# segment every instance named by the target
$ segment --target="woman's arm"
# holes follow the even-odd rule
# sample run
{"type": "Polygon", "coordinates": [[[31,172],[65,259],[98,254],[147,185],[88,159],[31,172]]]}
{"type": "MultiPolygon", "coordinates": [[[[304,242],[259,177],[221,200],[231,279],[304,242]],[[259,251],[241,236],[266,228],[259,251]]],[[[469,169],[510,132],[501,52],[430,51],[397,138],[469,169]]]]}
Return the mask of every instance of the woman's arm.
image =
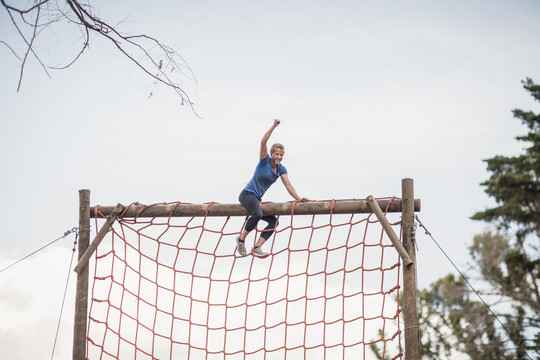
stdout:
{"type": "Polygon", "coordinates": [[[309,200],[308,198],[303,198],[298,195],[295,189],[292,185],[288,177],[288,174],[282,174],[281,177],[282,181],[290,195],[296,200],[302,202],[310,201],[309,200]]]}
{"type": "Polygon", "coordinates": [[[274,122],[270,129],[266,132],[261,140],[260,155],[260,159],[265,159],[268,154],[267,143],[274,129],[280,124],[280,120],[274,118],[274,122]]]}

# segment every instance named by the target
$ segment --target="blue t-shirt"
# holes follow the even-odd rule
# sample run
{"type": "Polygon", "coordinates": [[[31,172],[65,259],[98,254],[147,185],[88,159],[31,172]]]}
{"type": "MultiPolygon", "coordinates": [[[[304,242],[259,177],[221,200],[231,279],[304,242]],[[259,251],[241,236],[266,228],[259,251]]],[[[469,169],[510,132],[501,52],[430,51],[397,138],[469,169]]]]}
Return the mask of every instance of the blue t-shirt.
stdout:
{"type": "Polygon", "coordinates": [[[253,177],[244,189],[255,194],[260,201],[264,194],[273,183],[282,175],[287,173],[287,169],[282,164],[278,164],[277,169],[277,173],[274,173],[271,164],[271,159],[269,155],[267,155],[266,158],[260,160],[255,170],[253,177]]]}

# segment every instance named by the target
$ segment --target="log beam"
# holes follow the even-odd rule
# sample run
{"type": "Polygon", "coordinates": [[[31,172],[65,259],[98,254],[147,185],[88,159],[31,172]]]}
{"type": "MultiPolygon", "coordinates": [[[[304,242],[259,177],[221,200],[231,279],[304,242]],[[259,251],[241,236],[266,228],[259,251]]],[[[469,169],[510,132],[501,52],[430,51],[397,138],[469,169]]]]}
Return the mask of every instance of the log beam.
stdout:
{"type": "MultiPolygon", "coordinates": [[[[212,217],[225,216],[248,216],[249,214],[241,204],[226,204],[210,203],[208,204],[159,204],[147,206],[143,205],[133,205],[127,206],[123,213],[119,217],[126,218],[181,217],[194,217],[208,216],[212,217]]],[[[303,215],[334,214],[371,213],[372,209],[367,200],[336,200],[332,206],[333,201],[322,201],[275,203],[263,203],[262,208],[264,215],[303,215]]],[[[387,213],[395,213],[402,212],[403,201],[400,199],[395,199],[391,202],[387,199],[379,199],[375,200],[380,208],[387,209],[387,213]]],[[[107,217],[114,212],[114,206],[96,206],[91,209],[91,217],[107,217]]],[[[414,199],[414,211],[420,211],[421,204],[420,199],[414,199]]]]}
{"type": "Polygon", "coordinates": [[[377,203],[371,194],[367,199],[375,214],[391,241],[398,253],[401,257],[404,263],[407,267],[412,266],[413,262],[411,258],[403,246],[398,237],[395,233],[391,225],[386,218],[382,210],[377,203]]]}
{"type": "Polygon", "coordinates": [[[123,209],[123,205],[119,203],[113,210],[113,212],[108,216],[107,220],[103,225],[94,239],[80,258],[78,263],[74,270],[75,272],[80,273],[85,269],[87,265],[90,258],[96,250],[99,245],[110,229],[123,209]]]}
{"type": "MultiPolygon", "coordinates": [[[[88,266],[82,271],[78,273],[77,279],[75,304],[72,360],[86,360],[87,322],[88,314],[88,296],[89,274],[88,266]]],[[[79,191],[79,234],[78,255],[80,259],[89,246],[90,232],[90,190],[83,189],[79,191]]]]}

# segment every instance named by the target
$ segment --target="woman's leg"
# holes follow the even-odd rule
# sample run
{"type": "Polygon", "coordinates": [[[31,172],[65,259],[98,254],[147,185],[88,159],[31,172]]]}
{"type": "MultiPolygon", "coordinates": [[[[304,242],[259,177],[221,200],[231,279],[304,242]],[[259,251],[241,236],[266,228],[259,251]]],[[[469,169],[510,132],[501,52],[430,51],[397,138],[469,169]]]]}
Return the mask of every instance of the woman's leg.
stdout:
{"type": "Polygon", "coordinates": [[[261,219],[269,224],[265,228],[261,233],[261,235],[255,246],[260,246],[272,236],[278,224],[276,216],[265,216],[261,219]]]}
{"type": "Polygon", "coordinates": [[[237,247],[239,252],[244,256],[246,252],[245,247],[245,240],[247,236],[257,225],[261,219],[268,223],[265,229],[261,233],[261,235],[255,245],[254,250],[254,254],[264,257],[269,254],[263,252],[260,248],[266,240],[268,240],[273,233],[277,225],[277,218],[274,216],[263,216],[263,215],[259,200],[253,193],[246,191],[242,191],[239,197],[239,201],[251,215],[248,219],[244,228],[237,240],[237,247]]]}
{"type": "Polygon", "coordinates": [[[239,197],[239,201],[243,206],[251,215],[248,219],[242,232],[240,236],[240,240],[244,241],[247,235],[256,227],[258,223],[263,217],[262,209],[261,209],[259,200],[253,193],[246,191],[242,191],[239,197]]]}

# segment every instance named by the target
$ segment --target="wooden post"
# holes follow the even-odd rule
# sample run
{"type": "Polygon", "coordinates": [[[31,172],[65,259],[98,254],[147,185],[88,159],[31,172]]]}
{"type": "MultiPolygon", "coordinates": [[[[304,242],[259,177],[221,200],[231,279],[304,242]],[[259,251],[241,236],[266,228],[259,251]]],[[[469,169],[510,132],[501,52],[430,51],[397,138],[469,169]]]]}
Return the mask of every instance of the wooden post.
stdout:
{"type": "MultiPolygon", "coordinates": [[[[403,297],[404,328],[405,338],[405,360],[420,360],[420,345],[418,321],[416,278],[416,264],[412,266],[403,266],[403,280],[404,284],[403,297]]],[[[415,264],[416,262],[415,236],[414,227],[414,183],[412,179],[407,178],[402,180],[402,198],[403,202],[402,217],[403,246],[415,264]]]]}
{"type": "MultiPolygon", "coordinates": [[[[88,315],[88,295],[89,273],[88,267],[86,267],[77,275],[76,296],[74,322],[73,347],[72,360],[84,360],[86,357],[87,319],[88,315]]],[[[79,213],[79,232],[78,257],[80,259],[87,249],[89,245],[90,231],[90,190],[79,190],[79,197],[80,202],[79,213]]]]}
{"type": "MultiPolygon", "coordinates": [[[[245,216],[249,215],[246,209],[240,204],[217,204],[172,204],[166,205],[160,204],[148,206],[140,205],[129,205],[122,214],[123,218],[133,218],[137,217],[142,218],[160,217],[225,216],[245,216]]],[[[349,201],[323,201],[297,202],[294,206],[294,215],[339,214],[366,213],[371,213],[372,209],[366,200],[351,200],[349,201]]],[[[293,202],[285,203],[265,203],[262,205],[263,215],[290,215],[293,211],[293,202]]],[[[402,212],[402,199],[396,199],[389,204],[390,200],[376,200],[380,208],[388,208],[387,212],[391,213],[398,212],[402,212]]],[[[93,207],[91,210],[91,216],[105,217],[114,212],[114,206],[99,206],[96,211],[93,207]]],[[[420,210],[420,199],[413,200],[416,212],[420,210]]]]}
{"type": "Polygon", "coordinates": [[[105,222],[92,242],[88,247],[83,254],[79,256],[79,261],[77,265],[74,270],[75,272],[80,273],[85,269],[90,258],[95,251],[118,217],[121,213],[124,208],[122,204],[118,203],[111,214],[110,214],[105,222]]]}
{"type": "Polygon", "coordinates": [[[399,240],[397,236],[393,230],[391,225],[386,218],[382,210],[371,194],[367,198],[368,202],[379,221],[402,259],[404,263],[407,267],[412,266],[413,262],[411,258],[399,240]]]}

